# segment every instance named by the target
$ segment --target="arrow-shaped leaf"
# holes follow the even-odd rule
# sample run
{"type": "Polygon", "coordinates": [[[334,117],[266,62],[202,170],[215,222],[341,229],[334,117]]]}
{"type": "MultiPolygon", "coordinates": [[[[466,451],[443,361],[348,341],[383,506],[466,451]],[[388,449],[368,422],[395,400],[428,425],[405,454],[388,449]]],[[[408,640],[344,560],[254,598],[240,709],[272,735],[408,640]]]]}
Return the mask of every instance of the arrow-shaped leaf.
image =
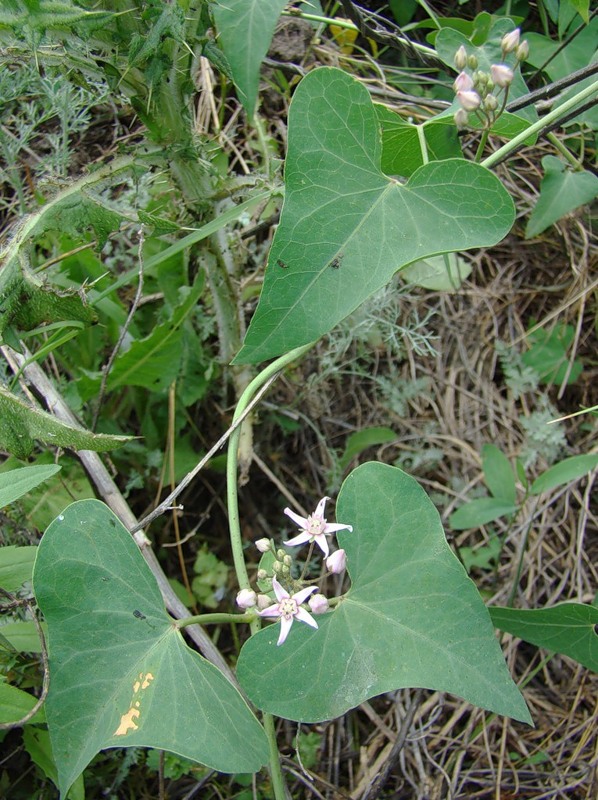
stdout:
{"type": "Polygon", "coordinates": [[[381,136],[376,111],[365,86],[336,68],[320,68],[307,75],[297,89],[290,107],[288,150],[285,172],[285,198],[280,223],[272,246],[260,302],[236,362],[253,364],[318,339],[392,278],[397,270],[413,261],[436,254],[495,244],[507,234],[514,220],[513,202],[499,180],[487,169],[459,158],[430,163],[416,170],[405,185],[381,173],[381,136]]]}
{"type": "Polygon", "coordinates": [[[319,628],[317,632],[305,625],[293,625],[285,644],[277,647],[278,624],[265,628],[246,642],[239,657],[238,676],[250,699],[263,709],[290,719],[312,722],[334,718],[375,695],[405,687],[419,687],[450,692],[491,711],[530,722],[528,710],[505,665],[487,610],[474,585],[446,542],[437,510],[417,482],[397,468],[370,462],[355,469],[343,484],[337,505],[337,518],[353,525],[353,531],[338,533],[339,544],[345,549],[352,582],[350,591],[332,613],[318,617],[319,628]]]}
{"type": "Polygon", "coordinates": [[[219,670],[189,648],[166,611],[158,586],[131,536],[106,505],[93,499],[73,503],[49,526],[40,544],[34,571],[34,590],[48,627],[50,674],[50,688],[46,703],[47,717],[62,797],[97,752],[108,747],[145,746],[167,750],[225,772],[256,772],[268,759],[267,738],[240,694],[219,670]]]}

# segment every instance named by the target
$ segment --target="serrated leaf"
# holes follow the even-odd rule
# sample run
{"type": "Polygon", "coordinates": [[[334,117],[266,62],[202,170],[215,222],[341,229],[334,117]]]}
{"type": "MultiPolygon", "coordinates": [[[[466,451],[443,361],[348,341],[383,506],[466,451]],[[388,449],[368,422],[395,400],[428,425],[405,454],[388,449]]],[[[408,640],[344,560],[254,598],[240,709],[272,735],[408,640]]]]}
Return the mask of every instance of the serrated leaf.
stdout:
{"type": "Polygon", "coordinates": [[[217,0],[212,10],[214,20],[218,33],[218,40],[221,45],[231,70],[242,103],[249,118],[253,119],[258,92],[260,66],[269,48],[280,15],[288,0],[217,0]]]}
{"type": "Polygon", "coordinates": [[[355,469],[344,482],[337,503],[337,519],[353,525],[353,531],[338,533],[339,545],[345,549],[352,586],[333,612],[318,617],[319,630],[295,623],[285,643],[277,648],[278,622],[248,639],[241,652],[236,671],[250,699],[264,710],[289,719],[313,722],[334,718],[375,695],[405,687],[420,687],[450,692],[484,708],[527,722],[531,719],[523,699],[508,672],[487,611],[475,587],[446,542],[437,510],[417,482],[398,468],[371,462],[355,469]]]}
{"type": "Polygon", "coordinates": [[[54,475],[61,469],[60,465],[53,464],[24,467],[0,473],[0,508],[3,508],[26,494],[34,488],[54,475]]]}
{"type": "Polygon", "coordinates": [[[136,746],[161,748],[224,772],[256,772],[268,759],[268,744],[263,730],[239,693],[218,669],[190,649],[166,612],[157,583],[128,531],[104,504],[94,499],[73,503],[49,526],[40,543],[34,571],[34,590],[48,627],[50,687],[45,707],[62,797],[97,752],[108,747],[136,746]]]}
{"type": "Polygon", "coordinates": [[[598,195],[598,177],[587,171],[574,172],[568,169],[564,162],[553,156],[545,156],[542,160],[544,175],[540,187],[540,194],[529,218],[524,238],[529,239],[538,235],[567,214],[577,208],[592,202],[598,195]]]}
{"type": "Polygon", "coordinates": [[[518,510],[516,505],[507,501],[502,498],[487,497],[483,498],[476,498],[452,513],[449,519],[449,525],[454,530],[464,530],[481,526],[501,517],[515,513],[518,510]]]}
{"type": "Polygon", "coordinates": [[[514,473],[508,458],[496,445],[490,444],[485,444],[482,448],[482,466],[484,473],[485,482],[494,498],[502,500],[513,506],[516,502],[516,486],[514,473]]]}
{"type": "Polygon", "coordinates": [[[102,452],[116,448],[129,441],[134,437],[98,434],[68,425],[47,412],[33,408],[0,386],[0,449],[14,454],[17,458],[26,459],[34,449],[34,440],[38,440],[46,444],[78,450],[91,450],[102,452]]]}
{"type": "Polygon", "coordinates": [[[598,624],[598,607],[575,603],[564,603],[550,608],[527,610],[496,607],[489,608],[493,624],[498,628],[537,646],[571,657],[587,668],[598,672],[598,634],[595,629],[598,624]]]}
{"type": "Polygon", "coordinates": [[[551,467],[539,476],[532,484],[530,491],[531,495],[536,495],[573,481],[577,480],[590,472],[598,466],[598,454],[585,454],[567,458],[551,467]]]}
{"type": "Polygon", "coordinates": [[[366,87],[348,75],[334,68],[320,68],[308,74],[297,88],[290,107],[288,150],[285,171],[285,200],[269,258],[262,295],[236,363],[257,363],[313,341],[327,332],[391,279],[392,275],[406,264],[435,254],[497,243],[510,230],[514,217],[513,202],[497,177],[481,166],[458,158],[428,164],[415,171],[405,186],[380,171],[381,141],[376,112],[366,87]]]}
{"type": "Polygon", "coordinates": [[[8,591],[12,591],[18,589],[25,581],[31,581],[33,566],[37,550],[37,546],[25,546],[19,547],[11,545],[0,548],[0,587],[8,591]]]}

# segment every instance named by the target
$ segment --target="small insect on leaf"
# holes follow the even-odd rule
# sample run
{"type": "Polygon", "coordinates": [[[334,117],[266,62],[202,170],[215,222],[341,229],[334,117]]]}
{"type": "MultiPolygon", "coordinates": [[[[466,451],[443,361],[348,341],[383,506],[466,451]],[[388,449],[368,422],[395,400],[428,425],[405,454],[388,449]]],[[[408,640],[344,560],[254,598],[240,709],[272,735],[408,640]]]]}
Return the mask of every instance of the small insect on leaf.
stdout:
{"type": "Polygon", "coordinates": [[[279,267],[283,269],[287,269],[288,268],[288,264],[282,260],[281,259],[277,259],[276,263],[279,267]]]}
{"type": "Polygon", "coordinates": [[[140,611],[136,609],[136,610],[133,611],[133,615],[138,619],[146,619],[146,616],[140,611]]]}
{"type": "Polygon", "coordinates": [[[334,269],[338,269],[340,267],[342,259],[343,259],[343,253],[340,253],[332,259],[329,265],[330,267],[334,269]]]}

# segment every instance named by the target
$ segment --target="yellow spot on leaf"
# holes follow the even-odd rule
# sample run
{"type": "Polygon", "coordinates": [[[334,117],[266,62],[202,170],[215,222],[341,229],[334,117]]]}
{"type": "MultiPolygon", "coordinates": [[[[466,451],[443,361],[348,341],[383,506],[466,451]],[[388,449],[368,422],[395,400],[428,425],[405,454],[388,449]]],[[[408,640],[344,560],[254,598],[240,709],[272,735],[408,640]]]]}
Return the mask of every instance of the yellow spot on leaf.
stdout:
{"type": "Polygon", "coordinates": [[[128,711],[126,714],[122,715],[120,724],[114,734],[116,736],[124,735],[130,731],[128,730],[137,730],[138,726],[134,720],[140,716],[140,711],[132,707],[128,711]]]}
{"type": "MultiPolygon", "coordinates": [[[[126,713],[122,715],[120,723],[113,735],[120,736],[127,734],[131,730],[137,730],[138,726],[135,720],[139,719],[141,713],[140,709],[141,703],[141,695],[139,695],[139,699],[135,699],[126,713]]],[[[145,673],[141,672],[133,683],[133,694],[136,695],[149,687],[150,683],[155,679],[152,673],[145,673]]]]}

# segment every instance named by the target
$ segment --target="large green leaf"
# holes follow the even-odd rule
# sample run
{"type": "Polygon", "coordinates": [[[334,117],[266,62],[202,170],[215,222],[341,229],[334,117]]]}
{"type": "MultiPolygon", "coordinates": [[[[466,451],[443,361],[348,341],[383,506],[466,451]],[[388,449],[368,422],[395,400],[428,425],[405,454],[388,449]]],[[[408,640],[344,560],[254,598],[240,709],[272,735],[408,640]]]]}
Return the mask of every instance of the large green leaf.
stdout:
{"type": "Polygon", "coordinates": [[[534,645],[569,656],[588,668],[598,672],[598,607],[575,603],[564,603],[550,608],[528,610],[496,607],[489,608],[493,624],[501,630],[512,634],[534,645]]]}
{"type": "Polygon", "coordinates": [[[381,140],[376,110],[365,87],[350,76],[334,68],[320,68],[307,75],[296,90],[289,113],[289,139],[285,173],[286,193],[280,222],[271,250],[261,299],[236,362],[258,362],[318,339],[386,283],[398,269],[413,261],[440,253],[494,244],[507,234],[515,217],[512,200],[498,179],[482,166],[459,159],[428,163],[414,172],[405,186],[380,172],[381,140]]]}
{"type": "Polygon", "coordinates": [[[241,101],[250,120],[254,114],[258,91],[260,66],[269,48],[278,19],[288,0],[218,0],[212,11],[218,34],[218,38],[230,66],[241,101]]]}
{"type": "Polygon", "coordinates": [[[333,718],[375,695],[405,687],[421,687],[454,693],[481,707],[527,722],[531,721],[525,702],[509,675],[487,611],[475,587],[446,542],[437,510],[417,482],[397,468],[370,462],[355,469],[344,482],[337,502],[337,519],[353,525],[353,531],[338,533],[339,544],[345,549],[352,587],[333,612],[318,618],[319,630],[295,623],[284,645],[277,647],[278,624],[263,629],[244,644],[238,663],[238,677],[251,700],[263,709],[283,717],[310,722],[333,718]]]}
{"type": "Polygon", "coordinates": [[[157,584],[128,531],[104,504],[93,499],[73,503],[49,526],[39,546],[34,572],[34,590],[48,627],[50,689],[45,706],[62,797],[100,748],[131,746],[147,746],[167,750],[225,772],[255,772],[268,760],[267,741],[263,730],[238,692],[219,671],[187,646],[167,613],[157,584]]]}

